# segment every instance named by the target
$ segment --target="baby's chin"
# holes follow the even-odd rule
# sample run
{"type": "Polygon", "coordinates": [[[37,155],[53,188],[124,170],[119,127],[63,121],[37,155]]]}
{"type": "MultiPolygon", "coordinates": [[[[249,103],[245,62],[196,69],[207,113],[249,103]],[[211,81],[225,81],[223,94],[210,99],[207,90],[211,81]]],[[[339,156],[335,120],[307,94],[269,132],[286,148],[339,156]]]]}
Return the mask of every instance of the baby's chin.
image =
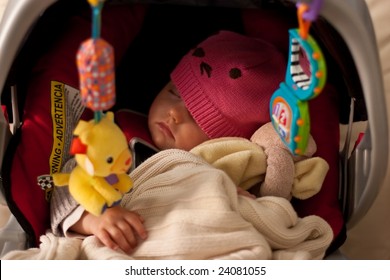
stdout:
{"type": "Polygon", "coordinates": [[[152,138],[155,148],[156,146],[159,150],[163,150],[175,148],[175,145],[166,140],[164,136],[163,138],[163,135],[155,136],[154,137],[152,133],[152,138]]]}

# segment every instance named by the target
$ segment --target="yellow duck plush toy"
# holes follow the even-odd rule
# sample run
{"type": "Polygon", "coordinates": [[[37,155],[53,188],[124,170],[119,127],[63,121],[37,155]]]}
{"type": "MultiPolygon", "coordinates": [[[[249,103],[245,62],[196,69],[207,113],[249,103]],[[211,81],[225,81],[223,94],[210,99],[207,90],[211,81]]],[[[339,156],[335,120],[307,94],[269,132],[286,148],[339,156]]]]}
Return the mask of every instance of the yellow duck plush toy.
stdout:
{"type": "Polygon", "coordinates": [[[53,174],[53,181],[56,186],[69,186],[69,190],[74,199],[78,202],[89,212],[97,216],[103,213],[107,207],[110,207],[120,202],[124,193],[129,192],[133,185],[132,180],[127,174],[132,162],[132,156],[125,136],[121,130],[114,122],[114,116],[112,112],[108,112],[99,122],[92,121],[80,121],[76,127],[74,133],[75,137],[72,143],[71,154],[75,154],[77,165],[70,173],[59,173],[53,174]]]}

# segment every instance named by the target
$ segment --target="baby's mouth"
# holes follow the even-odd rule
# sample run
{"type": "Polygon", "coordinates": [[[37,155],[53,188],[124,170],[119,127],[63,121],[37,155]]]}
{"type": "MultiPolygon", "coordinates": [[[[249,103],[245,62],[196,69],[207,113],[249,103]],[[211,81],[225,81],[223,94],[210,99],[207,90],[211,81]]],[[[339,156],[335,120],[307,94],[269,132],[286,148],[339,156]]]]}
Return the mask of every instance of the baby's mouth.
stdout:
{"type": "Polygon", "coordinates": [[[164,134],[170,138],[174,139],[174,136],[170,128],[167,124],[163,122],[161,122],[157,123],[157,124],[159,128],[164,134]]]}

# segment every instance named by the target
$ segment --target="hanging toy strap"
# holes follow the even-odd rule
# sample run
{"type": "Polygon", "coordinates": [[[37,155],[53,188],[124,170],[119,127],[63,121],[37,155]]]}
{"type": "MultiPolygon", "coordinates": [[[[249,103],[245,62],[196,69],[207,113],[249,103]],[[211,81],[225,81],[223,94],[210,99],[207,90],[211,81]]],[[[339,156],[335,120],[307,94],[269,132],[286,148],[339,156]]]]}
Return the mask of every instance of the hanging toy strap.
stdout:
{"type": "Polygon", "coordinates": [[[115,79],[114,56],[114,52],[112,47],[110,44],[100,37],[101,21],[101,11],[103,6],[104,0],[88,0],[91,6],[92,12],[92,37],[82,43],[77,54],[77,64],[79,72],[81,97],[84,105],[94,111],[94,117],[96,122],[99,122],[103,115],[103,111],[111,108],[115,103],[115,79]]]}
{"type": "Polygon", "coordinates": [[[301,3],[297,3],[297,12],[299,29],[289,29],[289,55],[285,81],[281,83],[280,88],[273,94],[270,104],[271,120],[276,130],[286,145],[294,155],[304,155],[310,134],[310,118],[308,105],[308,101],[316,97],[321,93],[326,81],[326,63],[322,52],[318,44],[309,33],[310,25],[317,17],[322,4],[322,0],[313,0],[311,4],[301,3]]]}
{"type": "Polygon", "coordinates": [[[92,10],[92,38],[95,39],[99,38],[100,37],[101,25],[101,13],[103,6],[103,1],[95,0],[88,0],[92,10]]]}

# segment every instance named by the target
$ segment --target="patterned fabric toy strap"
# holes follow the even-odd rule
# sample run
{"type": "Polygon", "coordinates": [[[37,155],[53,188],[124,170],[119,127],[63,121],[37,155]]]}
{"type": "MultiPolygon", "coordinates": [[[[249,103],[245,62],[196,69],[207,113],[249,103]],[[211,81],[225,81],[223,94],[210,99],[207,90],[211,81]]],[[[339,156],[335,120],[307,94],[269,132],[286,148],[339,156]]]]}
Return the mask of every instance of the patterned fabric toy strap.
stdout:
{"type": "Polygon", "coordinates": [[[109,110],[115,103],[115,80],[114,57],[114,51],[111,45],[103,39],[99,38],[97,39],[88,39],[81,45],[77,57],[77,63],[79,72],[80,84],[80,90],[83,104],[94,111],[109,110]]]}

